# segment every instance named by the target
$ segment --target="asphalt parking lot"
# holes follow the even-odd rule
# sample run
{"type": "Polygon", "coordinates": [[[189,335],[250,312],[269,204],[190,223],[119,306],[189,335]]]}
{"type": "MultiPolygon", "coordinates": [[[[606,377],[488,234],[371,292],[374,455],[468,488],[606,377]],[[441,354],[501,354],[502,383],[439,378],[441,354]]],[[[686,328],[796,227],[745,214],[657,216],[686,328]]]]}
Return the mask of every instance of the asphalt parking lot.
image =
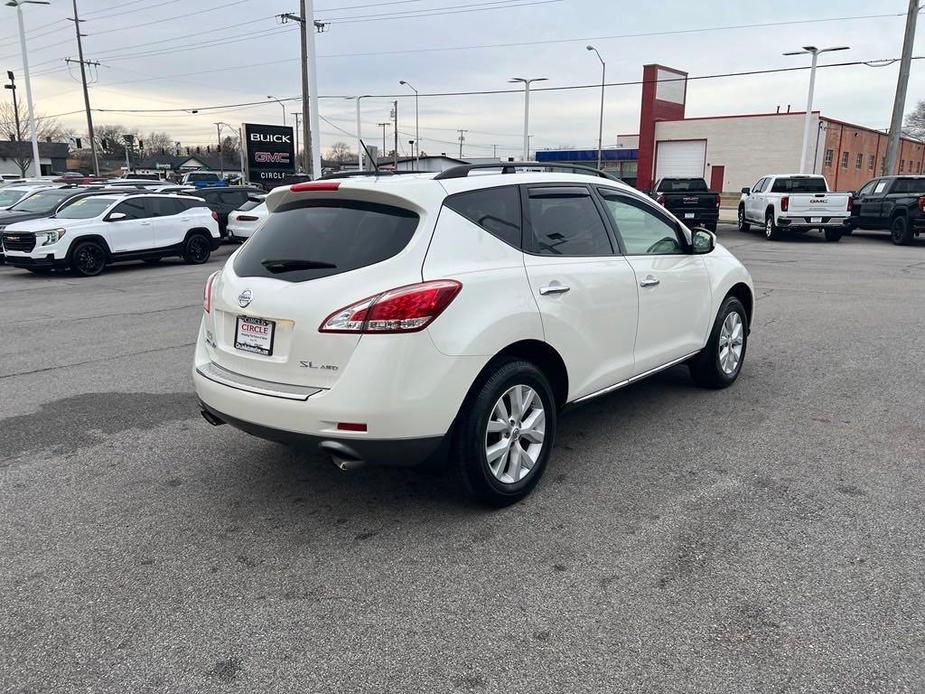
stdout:
{"type": "Polygon", "coordinates": [[[758,284],[757,316],[742,376],[729,391],[695,389],[683,366],[573,411],[563,419],[552,466],[530,499],[504,511],[488,511],[462,503],[438,472],[374,469],[344,474],[322,458],[207,424],[198,414],[189,374],[205,279],[232,250],[226,246],[204,267],[172,262],[114,267],[98,278],[42,277],[0,266],[0,315],[4,328],[0,383],[0,690],[6,692],[922,692],[925,686],[925,239],[901,249],[882,235],[861,233],[830,245],[815,234],[776,243],[720,225],[720,240],[746,263],[758,284]]]}

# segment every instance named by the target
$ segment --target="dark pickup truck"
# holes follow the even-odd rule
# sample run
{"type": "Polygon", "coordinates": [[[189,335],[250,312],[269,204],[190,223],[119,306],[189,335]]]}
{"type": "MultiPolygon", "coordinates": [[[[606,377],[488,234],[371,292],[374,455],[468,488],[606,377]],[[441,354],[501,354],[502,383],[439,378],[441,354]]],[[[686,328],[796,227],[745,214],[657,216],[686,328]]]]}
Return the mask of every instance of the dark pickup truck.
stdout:
{"type": "Polygon", "coordinates": [[[925,231],[925,176],[885,176],[868,181],[853,197],[851,214],[847,222],[850,229],[875,230],[890,231],[893,244],[904,245],[911,243],[914,237],[925,231]]]}
{"type": "Polygon", "coordinates": [[[702,226],[715,233],[719,216],[720,196],[716,193],[710,191],[704,179],[700,178],[661,178],[650,195],[660,204],[685,223],[689,227],[702,226]]]}

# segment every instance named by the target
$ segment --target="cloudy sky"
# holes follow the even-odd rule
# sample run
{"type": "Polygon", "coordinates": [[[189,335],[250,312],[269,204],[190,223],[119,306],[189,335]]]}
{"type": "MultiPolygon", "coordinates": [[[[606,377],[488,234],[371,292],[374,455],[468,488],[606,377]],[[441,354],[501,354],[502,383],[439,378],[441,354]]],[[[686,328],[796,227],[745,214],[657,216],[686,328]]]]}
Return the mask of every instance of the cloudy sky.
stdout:
{"type": "MultiPolygon", "coordinates": [[[[405,79],[424,93],[505,90],[511,76],[546,77],[548,87],[593,84],[600,81],[600,63],[584,46],[591,41],[607,62],[607,82],[630,82],[640,79],[643,63],[658,62],[699,76],[787,67],[809,62],[805,57],[783,57],[780,53],[807,45],[850,45],[852,50],[823,57],[822,62],[871,61],[900,56],[906,0],[776,0],[770,3],[746,3],[739,0],[417,0],[316,0],[316,18],[329,23],[317,39],[322,144],[326,147],[355,133],[354,106],[344,95],[371,94],[362,101],[362,134],[373,144],[381,144],[382,130],[377,124],[388,120],[392,95],[401,95],[399,131],[404,144],[414,133],[414,100],[398,80],[405,79]]],[[[77,0],[83,23],[85,57],[102,63],[92,71],[91,101],[94,109],[185,109],[300,96],[299,41],[294,24],[282,25],[274,15],[297,11],[299,0],[77,0]]],[[[420,97],[421,137],[425,153],[458,152],[456,129],[466,129],[466,155],[513,155],[519,153],[523,120],[522,94],[420,97]]],[[[60,116],[65,125],[84,132],[83,104],[77,69],[67,69],[63,59],[77,55],[69,0],[50,0],[50,6],[27,5],[25,14],[37,112],[60,116]]],[[[689,85],[687,115],[767,112],[792,104],[796,111],[804,106],[809,72],[698,79],[689,85]]],[[[872,67],[861,65],[819,71],[815,106],[830,116],[878,128],[888,127],[898,66],[872,67]]],[[[531,100],[533,147],[590,147],[597,142],[598,89],[536,92],[531,100]]],[[[269,102],[251,107],[232,107],[193,115],[181,112],[141,113],[96,112],[94,122],[167,132],[187,146],[213,143],[216,121],[279,123],[282,118],[280,104],[269,102]]],[[[605,106],[604,143],[615,144],[617,135],[638,131],[639,85],[608,87],[605,106]]],[[[0,68],[13,70],[23,85],[14,9],[0,6],[0,68]]],[[[907,108],[925,95],[925,61],[913,63],[907,108]]],[[[299,106],[295,99],[285,106],[290,125],[299,106]]]]}

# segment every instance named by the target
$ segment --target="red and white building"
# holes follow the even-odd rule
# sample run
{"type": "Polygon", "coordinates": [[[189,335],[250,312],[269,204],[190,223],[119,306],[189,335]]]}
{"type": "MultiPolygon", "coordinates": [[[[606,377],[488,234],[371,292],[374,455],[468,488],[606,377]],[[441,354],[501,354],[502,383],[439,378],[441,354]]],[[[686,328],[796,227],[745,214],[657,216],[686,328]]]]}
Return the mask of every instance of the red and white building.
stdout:
{"type": "MultiPolygon", "coordinates": [[[[686,118],[685,109],[688,84],[686,72],[659,65],[644,65],[636,187],[645,190],[663,176],[703,176],[714,191],[735,192],[769,173],[790,173],[799,171],[805,112],[747,114],[686,118]]],[[[884,171],[887,138],[885,133],[825,116],[815,110],[811,115],[810,141],[804,170],[825,175],[832,189],[842,191],[857,190],[864,182],[884,171]]],[[[903,137],[896,173],[921,173],[925,163],[925,143],[903,137]]]]}

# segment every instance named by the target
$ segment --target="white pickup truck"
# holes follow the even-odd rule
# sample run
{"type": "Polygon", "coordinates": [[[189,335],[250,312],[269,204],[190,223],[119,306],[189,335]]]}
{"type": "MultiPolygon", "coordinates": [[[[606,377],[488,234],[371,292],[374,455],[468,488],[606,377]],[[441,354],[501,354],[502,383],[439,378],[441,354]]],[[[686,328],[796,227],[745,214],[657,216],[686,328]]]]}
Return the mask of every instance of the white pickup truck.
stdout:
{"type": "Polygon", "coordinates": [[[823,232],[827,241],[837,242],[848,229],[846,223],[851,213],[851,195],[847,193],[835,193],[830,191],[825,178],[820,175],[787,174],[783,175],[768,175],[761,178],[750,188],[743,188],[738,210],[738,227],[740,231],[748,231],[752,225],[763,227],[767,240],[778,240],[784,231],[805,232],[815,228],[823,232]]]}

